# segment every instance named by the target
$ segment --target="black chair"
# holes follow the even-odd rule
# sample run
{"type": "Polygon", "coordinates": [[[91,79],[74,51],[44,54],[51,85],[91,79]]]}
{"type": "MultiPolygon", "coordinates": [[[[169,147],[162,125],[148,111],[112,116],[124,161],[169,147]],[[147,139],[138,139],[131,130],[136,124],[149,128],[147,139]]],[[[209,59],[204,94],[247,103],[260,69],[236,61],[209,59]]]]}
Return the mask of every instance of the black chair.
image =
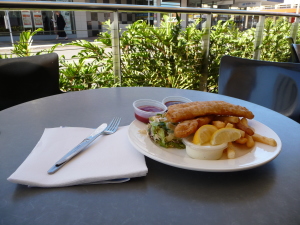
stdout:
{"type": "Polygon", "coordinates": [[[0,110],[6,109],[6,108],[29,101],[40,98],[57,94],[64,93],[59,88],[59,66],[58,55],[54,53],[47,54],[27,57],[3,59],[0,59],[0,110]]]}
{"type": "Polygon", "coordinates": [[[291,44],[292,58],[293,62],[296,63],[300,63],[300,45],[298,44],[291,44]]]}
{"type": "Polygon", "coordinates": [[[298,57],[293,45],[294,45],[294,39],[291,37],[286,37],[287,40],[290,47],[291,52],[291,56],[290,57],[289,62],[298,63],[300,62],[299,59],[299,57],[298,57]]]}
{"type": "Polygon", "coordinates": [[[289,45],[290,45],[294,43],[294,39],[291,37],[286,37],[287,41],[288,39],[289,45]]]}
{"type": "Polygon", "coordinates": [[[247,59],[229,56],[223,56],[221,59],[221,63],[219,72],[218,93],[248,101],[261,105],[278,112],[300,122],[300,64],[296,63],[286,63],[263,61],[247,59]]]}

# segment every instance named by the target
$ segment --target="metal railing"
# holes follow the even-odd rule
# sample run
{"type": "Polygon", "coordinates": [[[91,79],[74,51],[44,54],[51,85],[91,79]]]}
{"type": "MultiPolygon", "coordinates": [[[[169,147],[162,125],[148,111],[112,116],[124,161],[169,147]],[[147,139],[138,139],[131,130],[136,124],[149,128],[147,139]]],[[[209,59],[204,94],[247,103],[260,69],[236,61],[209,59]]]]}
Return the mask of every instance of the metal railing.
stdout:
{"type": "MultiPolygon", "coordinates": [[[[0,10],[15,10],[31,10],[52,11],[56,10],[65,11],[81,11],[104,12],[109,12],[113,13],[113,20],[111,28],[112,34],[112,39],[113,65],[115,77],[121,80],[121,68],[120,64],[121,60],[119,27],[118,14],[122,12],[131,12],[138,13],[138,12],[163,13],[198,14],[206,14],[207,22],[204,28],[208,31],[203,39],[202,46],[204,53],[204,62],[207,62],[210,43],[210,35],[211,21],[213,14],[224,15],[252,15],[259,16],[258,24],[256,27],[256,32],[254,44],[255,47],[260,45],[263,39],[264,21],[267,16],[280,17],[296,17],[291,29],[291,36],[295,41],[297,33],[300,15],[292,13],[267,12],[263,11],[255,11],[237,10],[225,9],[203,8],[179,7],[167,7],[155,6],[135,5],[113,4],[95,3],[61,2],[35,1],[0,1],[0,10]]],[[[258,48],[254,53],[254,59],[260,59],[260,51],[258,48]]],[[[203,79],[207,79],[207,74],[204,74],[203,79]]],[[[202,90],[206,90],[204,86],[202,90]]]]}

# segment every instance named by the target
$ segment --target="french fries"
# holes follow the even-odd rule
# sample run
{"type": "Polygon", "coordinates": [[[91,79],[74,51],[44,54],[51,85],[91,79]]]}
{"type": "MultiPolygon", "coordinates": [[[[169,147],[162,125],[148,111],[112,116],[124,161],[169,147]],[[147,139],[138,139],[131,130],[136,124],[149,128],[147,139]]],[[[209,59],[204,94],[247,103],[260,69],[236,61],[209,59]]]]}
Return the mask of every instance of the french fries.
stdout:
{"type": "Polygon", "coordinates": [[[249,140],[247,138],[243,137],[242,137],[234,142],[241,144],[247,144],[245,143],[249,140]]]}
{"type": "Polygon", "coordinates": [[[225,127],[226,128],[234,128],[234,125],[231,123],[227,123],[225,127]]]}
{"type": "Polygon", "coordinates": [[[216,126],[218,129],[224,128],[226,125],[224,122],[220,121],[212,121],[212,123],[211,121],[212,125],[216,126]]]}
{"type": "Polygon", "coordinates": [[[245,118],[242,118],[240,121],[244,126],[249,127],[248,122],[249,121],[245,118]]]}
{"type": "Polygon", "coordinates": [[[253,138],[253,140],[259,142],[272,146],[275,146],[273,147],[277,146],[277,142],[272,138],[270,138],[260,135],[256,133],[252,136],[253,138]]]}
{"type": "Polygon", "coordinates": [[[251,136],[247,134],[246,133],[245,138],[247,138],[246,146],[249,148],[250,148],[254,147],[255,143],[252,137],[253,136],[251,136]]]}
{"type": "Polygon", "coordinates": [[[239,117],[233,116],[218,116],[213,120],[222,121],[226,123],[234,123],[232,124],[237,123],[239,122],[239,117]]]}
{"type": "Polygon", "coordinates": [[[227,156],[230,160],[231,159],[235,158],[235,150],[233,145],[232,142],[230,142],[228,143],[227,152],[227,156]]]}
{"type": "Polygon", "coordinates": [[[236,126],[237,128],[242,130],[246,132],[245,133],[251,136],[254,134],[254,131],[247,125],[241,121],[240,120],[237,124],[236,122],[236,126]]]}
{"type": "MultiPolygon", "coordinates": [[[[266,137],[259,134],[255,133],[254,129],[250,126],[249,127],[248,120],[245,118],[241,118],[233,116],[215,116],[210,123],[219,129],[224,128],[234,128],[238,129],[241,133],[241,138],[238,139],[233,142],[245,146],[249,149],[254,147],[255,146],[255,142],[258,142],[266,144],[272,146],[277,146],[277,145],[276,141],[272,138],[266,137]]],[[[228,145],[226,155],[227,153],[227,158],[232,159],[236,157],[235,147],[234,146],[232,142],[231,141],[228,145]]]]}
{"type": "MultiPolygon", "coordinates": [[[[266,137],[256,133],[253,127],[250,126],[248,122],[249,117],[245,115],[238,114],[230,114],[224,111],[224,107],[218,106],[214,103],[211,106],[211,108],[219,110],[219,114],[215,112],[211,114],[206,112],[207,108],[201,108],[197,102],[191,105],[192,109],[191,113],[184,105],[178,106],[178,110],[173,109],[173,113],[166,117],[169,120],[174,117],[180,117],[180,120],[175,118],[172,122],[176,123],[179,122],[174,129],[174,133],[175,137],[180,138],[184,138],[196,133],[198,129],[204,125],[209,124],[214,126],[218,129],[227,128],[233,128],[238,129],[241,134],[241,137],[233,142],[228,143],[226,154],[228,159],[234,159],[239,152],[235,152],[236,149],[250,149],[254,147],[256,142],[263,143],[272,146],[277,146],[276,141],[272,138],[266,137]],[[198,111],[204,112],[206,113],[197,115],[198,111]],[[191,119],[183,119],[186,117],[191,119]],[[182,114],[184,115],[181,119],[182,114]],[[182,110],[185,112],[183,114],[182,110]]],[[[167,112],[171,111],[169,108],[167,112]]]]}

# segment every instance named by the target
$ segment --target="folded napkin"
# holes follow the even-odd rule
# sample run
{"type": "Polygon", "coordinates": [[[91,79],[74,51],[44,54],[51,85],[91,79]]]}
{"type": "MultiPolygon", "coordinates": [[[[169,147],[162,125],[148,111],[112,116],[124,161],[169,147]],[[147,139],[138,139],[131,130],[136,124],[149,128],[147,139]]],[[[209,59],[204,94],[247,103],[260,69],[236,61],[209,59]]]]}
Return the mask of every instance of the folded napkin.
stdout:
{"type": "Polygon", "coordinates": [[[46,128],[41,138],[35,147],[26,159],[12,175],[8,179],[9,181],[20,184],[38,187],[59,187],[76,185],[115,182],[120,182],[130,180],[122,178],[131,178],[143,176],[147,174],[148,170],[146,166],[144,156],[136,150],[130,143],[127,136],[128,126],[118,128],[117,132],[111,135],[103,135],[98,138],[85,150],[75,157],[54,174],[49,175],[47,172],[58,160],[93,132],[93,129],[85,128],[74,128],[70,127],[62,128],[46,128]]]}

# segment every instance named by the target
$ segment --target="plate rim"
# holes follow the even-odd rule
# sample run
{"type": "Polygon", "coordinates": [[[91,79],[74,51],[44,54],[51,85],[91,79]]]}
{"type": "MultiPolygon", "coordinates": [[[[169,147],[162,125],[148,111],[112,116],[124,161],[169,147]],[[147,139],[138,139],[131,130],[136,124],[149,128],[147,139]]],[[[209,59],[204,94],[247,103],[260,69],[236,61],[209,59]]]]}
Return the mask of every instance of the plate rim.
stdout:
{"type": "MultiPolygon", "coordinates": [[[[198,167],[192,166],[188,166],[184,164],[179,164],[171,160],[167,160],[157,156],[154,154],[141,148],[132,138],[130,134],[135,123],[140,123],[138,124],[146,126],[148,125],[137,120],[135,120],[130,123],[127,134],[129,140],[133,147],[142,154],[154,160],[164,164],[178,168],[190,170],[194,171],[211,172],[232,172],[246,170],[258,167],[268,163],[276,158],[280,153],[282,149],[282,144],[281,140],[275,131],[274,132],[271,128],[260,122],[255,120],[251,120],[252,123],[256,123],[263,127],[264,129],[268,129],[273,132],[276,137],[271,137],[276,139],[277,143],[276,149],[272,155],[265,160],[259,161],[250,165],[244,164],[246,165],[240,165],[237,167],[229,167],[225,168],[223,167],[211,168],[206,168],[202,166],[198,167]]],[[[158,146],[151,141],[152,145],[156,147],[168,155],[169,153],[173,157],[183,157],[170,153],[169,151],[165,151],[162,147],[158,146]]],[[[222,161],[224,160],[202,160],[189,158],[189,160],[199,161],[201,166],[201,161],[205,161],[205,165],[208,162],[214,162],[211,164],[222,161]]],[[[249,154],[245,154],[245,155],[238,158],[232,159],[223,159],[229,162],[230,161],[234,161],[243,157],[249,154]]],[[[150,139],[148,136],[144,138],[150,139]]],[[[254,151],[256,150],[252,150],[248,153],[254,151]]]]}

